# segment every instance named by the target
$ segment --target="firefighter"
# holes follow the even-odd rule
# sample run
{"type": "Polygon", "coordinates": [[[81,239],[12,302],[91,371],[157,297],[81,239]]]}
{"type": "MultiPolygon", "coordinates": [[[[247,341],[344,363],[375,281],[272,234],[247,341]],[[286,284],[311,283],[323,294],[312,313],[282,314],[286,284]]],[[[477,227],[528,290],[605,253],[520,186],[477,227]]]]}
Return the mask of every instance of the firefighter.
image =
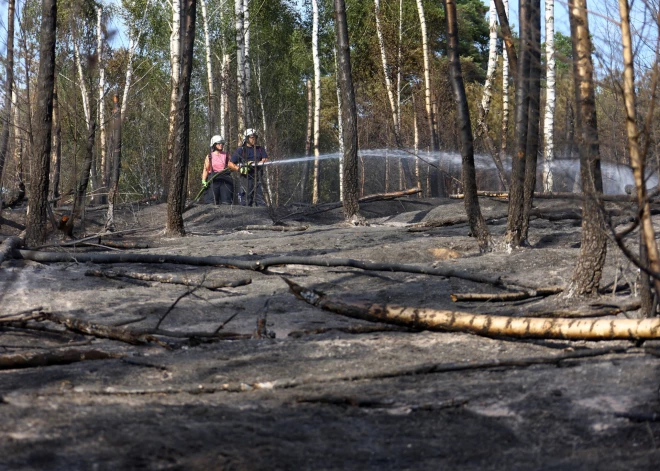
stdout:
{"type": "Polygon", "coordinates": [[[219,135],[214,135],[211,139],[210,143],[211,153],[207,155],[204,164],[202,175],[202,185],[205,189],[210,187],[210,195],[214,204],[232,204],[234,190],[230,170],[238,171],[238,166],[231,162],[227,153],[223,151],[225,141],[223,137],[219,135]]]}
{"type": "Polygon", "coordinates": [[[268,157],[264,148],[257,145],[258,134],[255,129],[248,128],[245,133],[242,145],[237,148],[231,158],[230,163],[236,166],[241,176],[241,193],[245,192],[245,200],[240,204],[245,204],[249,206],[264,206],[265,202],[263,193],[262,184],[263,175],[262,168],[258,165],[268,161],[268,157]]]}

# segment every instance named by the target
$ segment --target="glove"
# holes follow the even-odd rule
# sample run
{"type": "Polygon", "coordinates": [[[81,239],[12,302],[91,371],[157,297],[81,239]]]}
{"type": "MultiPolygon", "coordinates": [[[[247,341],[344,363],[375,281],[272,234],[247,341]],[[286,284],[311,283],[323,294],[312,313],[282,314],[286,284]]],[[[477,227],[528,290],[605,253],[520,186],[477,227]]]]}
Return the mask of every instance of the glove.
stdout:
{"type": "Polygon", "coordinates": [[[240,165],[239,168],[239,173],[244,176],[247,176],[251,169],[252,169],[253,163],[252,161],[247,161],[249,162],[240,165]]]}
{"type": "Polygon", "coordinates": [[[209,186],[209,182],[203,179],[202,182],[202,187],[203,189],[207,189],[209,186]]]}

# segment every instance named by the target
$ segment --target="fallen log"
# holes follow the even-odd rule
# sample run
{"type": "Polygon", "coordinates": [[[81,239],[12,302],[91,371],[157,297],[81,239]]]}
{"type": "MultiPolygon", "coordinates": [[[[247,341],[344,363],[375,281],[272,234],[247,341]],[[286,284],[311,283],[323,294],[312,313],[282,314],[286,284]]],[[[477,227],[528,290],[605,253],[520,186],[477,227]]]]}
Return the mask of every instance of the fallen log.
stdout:
{"type": "MultiPolygon", "coordinates": [[[[548,193],[535,192],[532,198],[539,199],[583,199],[584,195],[577,193],[560,192],[548,193]]],[[[635,202],[637,197],[629,195],[599,195],[599,199],[602,201],[627,202],[635,202]]],[[[508,198],[508,192],[500,192],[478,191],[476,196],[485,197],[508,198]]],[[[464,194],[462,193],[449,195],[449,198],[454,199],[464,199],[464,194]]]]}
{"type": "Polygon", "coordinates": [[[158,254],[110,253],[80,253],[72,254],[56,252],[44,252],[29,250],[13,250],[12,257],[19,259],[36,261],[42,263],[89,263],[103,264],[130,263],[161,264],[167,263],[197,266],[218,266],[264,272],[270,267],[289,265],[300,265],[330,267],[350,267],[370,271],[378,271],[412,273],[463,279],[476,282],[502,286],[503,282],[499,276],[485,275],[448,268],[437,268],[425,266],[369,262],[346,258],[328,259],[311,258],[294,256],[282,257],[275,257],[252,261],[213,256],[207,257],[198,257],[178,255],[158,254]]]}
{"type": "Polygon", "coordinates": [[[226,280],[216,280],[199,277],[188,277],[183,275],[173,274],[165,274],[145,273],[122,270],[110,270],[90,269],[85,272],[85,276],[92,276],[110,278],[128,278],[146,281],[151,281],[197,287],[201,287],[213,290],[223,288],[232,288],[247,285],[253,281],[250,278],[232,281],[226,280]]]}
{"type": "Polygon", "coordinates": [[[539,288],[534,290],[529,290],[517,292],[497,293],[456,293],[450,294],[452,301],[457,302],[471,301],[484,302],[506,302],[522,300],[537,297],[542,297],[557,294],[563,291],[563,287],[554,286],[552,287],[539,288]]]}
{"type": "Polygon", "coordinates": [[[429,309],[361,302],[350,303],[321,294],[296,284],[284,278],[292,291],[298,298],[319,308],[350,317],[375,322],[382,322],[414,328],[439,331],[465,332],[490,337],[536,338],[582,340],[635,340],[660,339],[660,318],[603,320],[599,319],[551,319],[545,318],[498,316],[455,311],[429,309]]]}
{"type": "Polygon", "coordinates": [[[47,352],[33,352],[16,354],[0,355],[0,370],[24,368],[69,364],[82,361],[112,359],[122,358],[123,354],[108,352],[97,350],[84,350],[70,349],[61,351],[47,352]]]}

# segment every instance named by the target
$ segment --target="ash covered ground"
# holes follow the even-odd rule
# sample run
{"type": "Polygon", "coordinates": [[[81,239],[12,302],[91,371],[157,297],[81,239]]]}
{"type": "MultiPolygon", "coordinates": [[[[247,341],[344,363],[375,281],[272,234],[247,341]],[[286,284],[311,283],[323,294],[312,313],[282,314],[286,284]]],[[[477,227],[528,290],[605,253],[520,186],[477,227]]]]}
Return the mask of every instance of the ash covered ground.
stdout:
{"type": "MultiPolygon", "coordinates": [[[[168,350],[156,344],[135,345],[74,333],[55,323],[36,322],[42,331],[15,325],[0,327],[0,357],[42,353],[46,355],[70,349],[116,354],[117,358],[0,370],[0,469],[53,470],[123,469],[202,470],[378,470],[423,469],[507,470],[568,469],[579,470],[658,469],[660,436],[660,342],[528,340],[496,339],[461,333],[415,331],[352,319],[318,309],[294,297],[282,277],[342,299],[516,316],[561,309],[586,310],[634,301],[638,272],[614,245],[610,243],[603,281],[608,293],[592,301],[566,303],[559,295],[510,303],[452,302],[451,293],[495,293],[502,290],[473,281],[408,273],[299,265],[273,267],[264,272],[168,264],[41,263],[7,259],[0,270],[0,316],[39,310],[94,323],[149,330],[163,318],[160,328],[180,334],[217,331],[241,335],[239,339],[170,339],[175,348],[168,350]],[[124,278],[85,276],[92,269],[200,276],[207,280],[251,280],[251,284],[230,288],[208,289],[124,278]],[[541,363],[528,360],[620,347],[619,353],[541,363]],[[264,316],[270,336],[250,339],[264,316]],[[451,366],[474,364],[472,369],[451,366]]],[[[465,213],[462,200],[408,198],[362,205],[369,226],[352,227],[342,223],[341,210],[284,217],[284,224],[310,226],[304,231],[245,230],[246,225],[273,225],[272,215],[264,208],[198,205],[185,214],[186,238],[164,238],[165,205],[134,205],[121,208],[117,230],[134,230],[114,239],[146,245],[129,252],[229,257],[246,261],[278,256],[320,257],[453,268],[502,278],[509,285],[541,286],[564,285],[572,274],[581,242],[578,200],[537,200],[528,249],[480,254],[463,218],[465,213]],[[414,227],[429,222],[441,227],[414,227]]],[[[483,198],[480,204],[496,241],[502,238],[506,224],[506,202],[483,198]]],[[[21,232],[24,208],[3,212],[2,238],[21,232]]],[[[91,235],[101,229],[104,212],[88,209],[83,230],[91,235]]],[[[105,247],[50,247],[41,250],[75,253],[109,252],[105,247]]],[[[635,210],[623,204],[611,204],[621,222],[635,210]]],[[[617,314],[617,318],[636,317],[636,310],[617,314]]],[[[279,210],[276,219],[282,219],[290,208],[279,210]]]]}

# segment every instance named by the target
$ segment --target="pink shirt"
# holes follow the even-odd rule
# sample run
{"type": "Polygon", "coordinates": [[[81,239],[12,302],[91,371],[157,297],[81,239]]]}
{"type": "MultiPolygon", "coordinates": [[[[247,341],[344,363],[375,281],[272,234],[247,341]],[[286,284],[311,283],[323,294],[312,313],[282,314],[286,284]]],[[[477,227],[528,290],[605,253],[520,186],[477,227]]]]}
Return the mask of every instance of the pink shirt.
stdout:
{"type": "Polygon", "coordinates": [[[227,165],[227,153],[223,152],[214,151],[210,154],[211,160],[210,158],[211,167],[210,172],[219,172],[225,169],[227,165]]]}

